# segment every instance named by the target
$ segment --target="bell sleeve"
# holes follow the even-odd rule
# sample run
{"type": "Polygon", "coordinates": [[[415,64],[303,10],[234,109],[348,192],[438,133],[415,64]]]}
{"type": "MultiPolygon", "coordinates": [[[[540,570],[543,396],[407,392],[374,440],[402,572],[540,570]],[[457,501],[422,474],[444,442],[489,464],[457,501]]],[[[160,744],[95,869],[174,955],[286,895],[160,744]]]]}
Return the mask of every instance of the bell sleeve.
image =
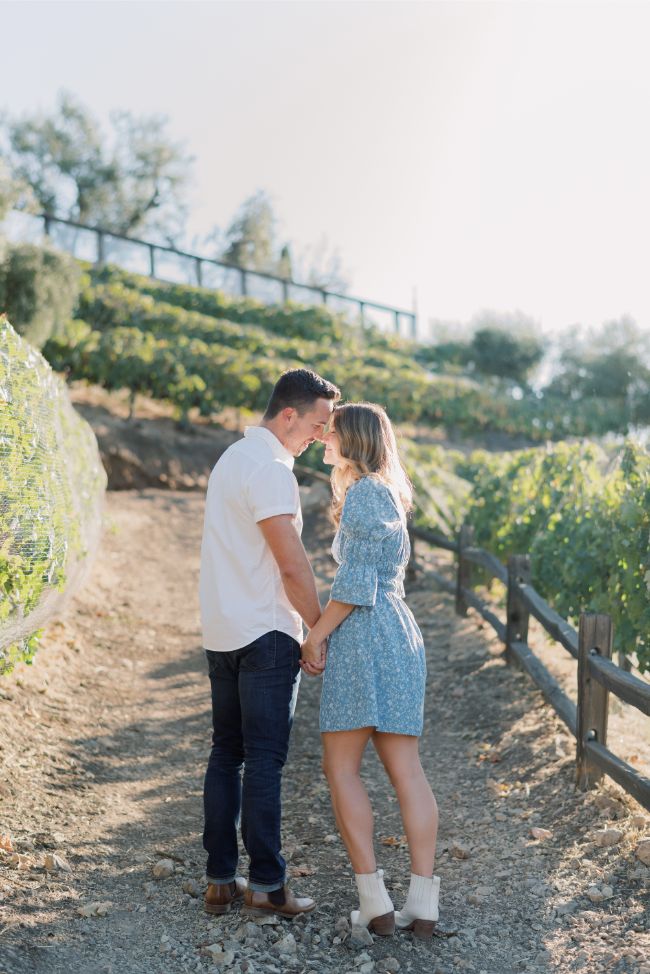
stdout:
{"type": "Polygon", "coordinates": [[[378,581],[378,564],[380,559],[383,539],[401,526],[398,512],[389,490],[385,485],[373,478],[365,477],[355,483],[348,489],[339,526],[341,537],[341,561],[331,589],[330,597],[334,600],[353,605],[371,607],[376,603],[378,581]]]}

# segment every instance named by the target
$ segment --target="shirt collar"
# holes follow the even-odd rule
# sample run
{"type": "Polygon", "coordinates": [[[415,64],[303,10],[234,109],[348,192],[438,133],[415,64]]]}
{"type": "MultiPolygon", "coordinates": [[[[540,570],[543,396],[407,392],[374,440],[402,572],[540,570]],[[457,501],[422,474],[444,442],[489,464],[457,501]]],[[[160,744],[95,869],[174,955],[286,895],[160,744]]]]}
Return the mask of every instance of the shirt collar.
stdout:
{"type": "Polygon", "coordinates": [[[293,469],[294,461],[294,456],[286,449],[275,435],[268,428],[259,426],[245,427],[244,436],[249,439],[260,439],[267,443],[270,447],[275,458],[281,460],[293,469]]]}

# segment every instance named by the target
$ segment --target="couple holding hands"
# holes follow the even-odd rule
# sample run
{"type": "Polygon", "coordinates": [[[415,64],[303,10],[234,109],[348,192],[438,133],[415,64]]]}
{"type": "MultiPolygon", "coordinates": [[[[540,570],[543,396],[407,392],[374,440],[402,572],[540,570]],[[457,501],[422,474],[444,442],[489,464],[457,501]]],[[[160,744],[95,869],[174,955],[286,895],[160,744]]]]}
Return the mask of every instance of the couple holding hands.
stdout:
{"type": "Polygon", "coordinates": [[[403,580],[409,552],[406,516],[411,507],[411,487],[400,461],[391,422],[381,407],[366,403],[339,404],[339,388],[307,369],[285,371],[275,386],[260,425],[251,428],[220,457],[209,478],[201,556],[200,596],[203,637],[211,681],[213,736],[204,787],[204,847],[207,853],[205,909],[214,915],[227,912],[234,901],[243,897],[242,912],[292,917],[315,908],[314,899],[296,896],[286,883],[286,865],[281,853],[281,783],[301,673],[323,677],[320,717],[324,770],[330,789],[335,819],[354,870],[360,908],[351,912],[351,922],[385,936],[397,927],[425,938],[437,931],[439,878],[433,875],[438,815],[436,802],[419,761],[418,744],[422,729],[426,665],[421,633],[403,598],[403,580]],[[301,541],[302,517],[293,463],[314,440],[325,444],[324,461],[332,466],[332,517],[337,528],[332,551],[338,567],[326,608],[321,608],[312,569],[301,541]],[[397,913],[375,860],[372,809],[359,773],[364,750],[371,740],[395,790],[409,846],[412,873],[406,901],[397,913]],[[249,883],[238,877],[238,823],[250,862],[249,883]],[[309,634],[302,642],[303,621],[309,634]]]}

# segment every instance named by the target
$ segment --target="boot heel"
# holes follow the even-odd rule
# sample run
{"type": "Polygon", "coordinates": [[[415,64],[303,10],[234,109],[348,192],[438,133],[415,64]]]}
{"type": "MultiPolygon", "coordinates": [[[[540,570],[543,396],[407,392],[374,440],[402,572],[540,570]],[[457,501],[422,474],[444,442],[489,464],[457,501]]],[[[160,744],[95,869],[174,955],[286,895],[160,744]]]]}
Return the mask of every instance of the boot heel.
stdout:
{"type": "Polygon", "coordinates": [[[220,915],[228,913],[231,909],[231,904],[212,904],[208,903],[203,905],[206,913],[213,915],[220,915]]]}
{"type": "Polygon", "coordinates": [[[415,919],[411,927],[414,937],[421,939],[428,939],[432,938],[434,930],[436,926],[436,922],[431,920],[415,919]]]}
{"type": "Polygon", "coordinates": [[[368,925],[370,930],[380,936],[389,936],[395,933],[395,917],[394,910],[381,916],[373,918],[368,925]]]}

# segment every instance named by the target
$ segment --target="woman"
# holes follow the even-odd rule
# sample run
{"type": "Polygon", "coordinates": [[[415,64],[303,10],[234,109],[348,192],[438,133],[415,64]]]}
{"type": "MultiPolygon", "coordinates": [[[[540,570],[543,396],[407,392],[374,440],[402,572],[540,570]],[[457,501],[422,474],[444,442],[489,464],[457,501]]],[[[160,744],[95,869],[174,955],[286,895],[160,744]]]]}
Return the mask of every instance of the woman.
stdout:
{"type": "Polygon", "coordinates": [[[351,915],[351,924],[370,927],[376,934],[393,934],[396,925],[421,937],[431,937],[438,918],[439,878],[433,875],[438,816],[436,801],[419,762],[418,739],[422,731],[426,666],[421,634],[404,600],[403,578],[410,551],[405,517],[412,504],[411,488],[399,458],[394,433],[384,409],[372,403],[360,403],[335,406],[328,434],[324,434],[325,462],[332,465],[333,518],[338,528],[331,551],[339,565],[329,603],[305,643],[312,649],[329,639],[323,682],[320,717],[326,774],[337,824],[354,870],[361,904],[351,915]],[[372,809],[359,773],[365,746],[371,740],[397,794],[411,858],[411,881],[405,905],[396,915],[374,855],[372,809]]]}

